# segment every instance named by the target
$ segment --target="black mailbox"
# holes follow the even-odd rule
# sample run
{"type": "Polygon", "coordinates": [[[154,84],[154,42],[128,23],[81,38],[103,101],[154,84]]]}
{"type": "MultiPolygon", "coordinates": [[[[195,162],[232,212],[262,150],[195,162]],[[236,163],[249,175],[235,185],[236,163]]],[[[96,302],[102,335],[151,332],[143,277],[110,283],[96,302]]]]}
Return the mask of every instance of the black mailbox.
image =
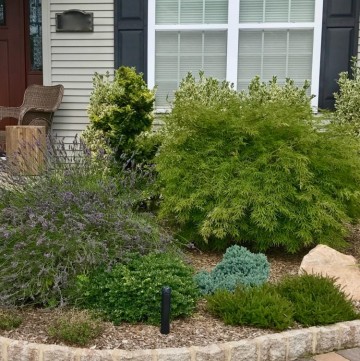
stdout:
{"type": "Polygon", "coordinates": [[[74,9],[72,10],[68,10],[61,13],[56,13],[56,32],[93,32],[93,13],[89,13],[84,11],[74,9]]]}

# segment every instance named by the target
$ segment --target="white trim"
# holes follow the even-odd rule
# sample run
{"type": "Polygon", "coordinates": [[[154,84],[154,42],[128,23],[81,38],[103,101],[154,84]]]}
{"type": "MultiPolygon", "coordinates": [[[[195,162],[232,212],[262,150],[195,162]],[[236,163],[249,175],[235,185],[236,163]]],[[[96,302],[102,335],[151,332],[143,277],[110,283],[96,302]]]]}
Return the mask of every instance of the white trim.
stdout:
{"type": "Polygon", "coordinates": [[[155,0],[148,0],[148,27],[147,50],[147,81],[149,89],[153,89],[155,85],[155,49],[156,51],[155,44],[155,25],[156,7],[155,0]]]}
{"type": "Polygon", "coordinates": [[[46,0],[42,2],[42,43],[43,65],[43,85],[52,85],[52,80],[51,57],[51,36],[50,13],[50,0],[46,0]]]}
{"type": "Polygon", "coordinates": [[[240,1],[229,1],[228,12],[228,22],[227,45],[227,49],[226,80],[234,84],[236,90],[237,86],[237,81],[238,59],[238,49],[239,29],[238,27],[239,23],[239,17],[240,1]],[[234,44],[230,47],[229,44],[234,44]]]}
{"type": "Polygon", "coordinates": [[[319,97],[320,75],[321,51],[322,33],[323,8],[323,0],[315,0],[315,24],[318,26],[314,26],[313,49],[312,75],[311,84],[311,92],[316,96],[312,99],[311,104],[314,111],[317,112],[318,108],[319,97]]]}

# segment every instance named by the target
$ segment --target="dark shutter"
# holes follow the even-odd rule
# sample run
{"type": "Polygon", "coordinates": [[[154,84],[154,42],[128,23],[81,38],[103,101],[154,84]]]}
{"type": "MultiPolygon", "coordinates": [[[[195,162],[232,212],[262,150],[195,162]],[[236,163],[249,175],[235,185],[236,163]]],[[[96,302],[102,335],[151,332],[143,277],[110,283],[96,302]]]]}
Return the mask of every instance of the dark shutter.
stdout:
{"type": "Polygon", "coordinates": [[[324,7],[323,29],[322,40],[320,82],[319,107],[325,109],[333,109],[334,105],[334,98],[333,93],[338,91],[337,79],[340,72],[345,71],[350,71],[350,61],[351,57],[357,55],[358,45],[359,11],[359,0],[324,0],[324,7]]]}
{"type": "Polygon", "coordinates": [[[115,0],[115,66],[118,67],[122,65],[135,67],[137,71],[144,73],[144,77],[146,81],[147,55],[147,0],[115,0]]]}

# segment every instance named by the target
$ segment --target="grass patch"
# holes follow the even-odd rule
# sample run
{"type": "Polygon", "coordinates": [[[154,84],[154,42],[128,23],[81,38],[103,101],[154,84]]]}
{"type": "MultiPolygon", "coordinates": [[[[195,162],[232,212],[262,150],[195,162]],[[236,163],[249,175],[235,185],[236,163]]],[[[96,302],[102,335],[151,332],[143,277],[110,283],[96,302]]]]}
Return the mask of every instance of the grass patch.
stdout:
{"type": "Polygon", "coordinates": [[[84,346],[101,334],[102,330],[101,322],[90,313],[84,310],[85,311],[72,311],[62,314],[56,318],[48,330],[48,334],[56,340],[61,341],[67,344],[74,345],[84,346]]]}

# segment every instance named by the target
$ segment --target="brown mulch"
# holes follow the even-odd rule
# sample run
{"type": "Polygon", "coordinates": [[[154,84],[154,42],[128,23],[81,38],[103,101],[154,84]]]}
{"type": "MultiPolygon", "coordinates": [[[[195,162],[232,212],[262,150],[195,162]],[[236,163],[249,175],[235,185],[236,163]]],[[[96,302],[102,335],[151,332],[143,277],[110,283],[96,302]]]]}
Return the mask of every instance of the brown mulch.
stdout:
{"type": "MultiPolygon", "coordinates": [[[[210,315],[206,310],[205,301],[201,300],[198,305],[196,312],[189,318],[173,321],[171,325],[171,331],[169,335],[160,334],[159,327],[141,324],[133,325],[127,324],[115,325],[103,322],[104,330],[101,336],[91,342],[87,347],[94,349],[111,349],[116,348],[128,350],[176,347],[202,346],[214,343],[225,342],[252,338],[274,332],[270,330],[264,330],[251,327],[241,327],[227,326],[221,321],[210,315]]],[[[19,328],[9,331],[0,331],[0,335],[14,339],[40,343],[62,344],[48,336],[47,330],[53,321],[62,311],[53,311],[41,309],[28,309],[22,311],[23,323],[19,328]]],[[[302,259],[306,252],[291,255],[278,251],[267,254],[271,267],[270,282],[275,282],[288,274],[297,274],[302,259]]],[[[221,254],[201,252],[197,250],[193,250],[186,253],[187,258],[196,269],[203,269],[210,270],[223,258],[221,254]]],[[[352,227],[352,234],[349,240],[350,246],[344,252],[352,255],[360,261],[360,226],[352,227]]],[[[360,309],[359,304],[356,305],[360,309]]]]}

